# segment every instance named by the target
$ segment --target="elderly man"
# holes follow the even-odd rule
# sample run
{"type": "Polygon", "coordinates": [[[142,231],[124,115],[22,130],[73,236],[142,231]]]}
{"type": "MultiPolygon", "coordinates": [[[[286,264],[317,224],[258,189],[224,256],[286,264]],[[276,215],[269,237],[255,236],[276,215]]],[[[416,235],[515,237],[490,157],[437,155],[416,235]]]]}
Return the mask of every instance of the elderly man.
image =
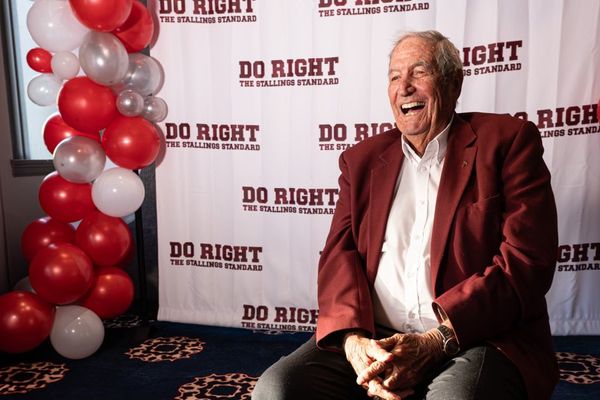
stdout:
{"type": "Polygon", "coordinates": [[[407,33],[398,40],[390,56],[388,94],[397,128],[364,141],[341,154],[340,196],[320,263],[318,282],[319,317],[316,336],[266,371],[257,384],[252,399],[364,399],[370,396],[386,399],[549,399],[558,376],[551,340],[545,296],[552,282],[557,246],[556,210],[539,132],[533,124],[510,116],[478,113],[455,114],[454,110],[462,85],[462,63],[457,48],[437,31],[407,33]]]}

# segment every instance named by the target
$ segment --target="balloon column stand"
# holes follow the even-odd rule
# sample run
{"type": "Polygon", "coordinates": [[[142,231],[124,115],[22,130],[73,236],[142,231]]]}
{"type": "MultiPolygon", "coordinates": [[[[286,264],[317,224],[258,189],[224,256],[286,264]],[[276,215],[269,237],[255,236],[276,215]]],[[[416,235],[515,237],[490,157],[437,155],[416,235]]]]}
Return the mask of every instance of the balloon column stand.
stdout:
{"type": "Polygon", "coordinates": [[[138,275],[139,283],[138,281],[139,295],[139,311],[143,325],[148,325],[150,317],[149,312],[149,306],[146,273],[146,259],[144,249],[144,242],[143,221],[142,210],[140,207],[135,214],[135,220],[136,238],[138,265],[138,275]]]}
{"type": "Polygon", "coordinates": [[[104,321],[119,317],[131,307],[135,292],[133,281],[125,269],[134,257],[134,238],[124,218],[134,214],[137,245],[139,305],[142,324],[149,326],[146,260],[141,207],[145,197],[145,188],[138,172],[154,163],[164,145],[164,137],[157,123],[167,118],[167,104],[157,95],[164,81],[164,72],[158,60],[140,52],[148,47],[154,34],[154,19],[144,4],[137,0],[37,0],[31,3],[27,16],[28,31],[38,46],[27,53],[27,64],[40,74],[28,82],[27,93],[29,100],[40,106],[58,106],[58,111],[45,122],[43,130],[44,143],[50,153],[55,170],[43,179],[38,194],[40,205],[47,215],[32,222],[25,229],[21,239],[22,252],[29,265],[28,275],[13,291],[0,296],[0,352],[19,353],[34,349],[48,338],[54,349],[62,356],[73,359],[85,358],[97,351],[104,339],[104,321]],[[115,165],[107,166],[107,158],[115,165]]]}

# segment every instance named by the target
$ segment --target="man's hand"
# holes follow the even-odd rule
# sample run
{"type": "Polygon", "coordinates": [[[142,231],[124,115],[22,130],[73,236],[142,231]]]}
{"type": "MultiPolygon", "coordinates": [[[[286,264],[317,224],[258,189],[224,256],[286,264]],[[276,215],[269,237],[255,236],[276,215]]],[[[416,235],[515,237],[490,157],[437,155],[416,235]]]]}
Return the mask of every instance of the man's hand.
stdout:
{"type": "Polygon", "coordinates": [[[384,370],[377,364],[373,367],[374,362],[369,367],[358,373],[357,383],[362,385],[372,380],[385,370],[385,378],[381,383],[384,389],[396,391],[413,387],[422,382],[429,372],[445,358],[441,336],[435,328],[422,334],[394,334],[393,336],[376,341],[381,348],[390,352],[394,356],[393,361],[386,361],[384,370]]]}
{"type": "Polygon", "coordinates": [[[364,377],[359,384],[367,390],[367,394],[372,397],[377,397],[386,400],[401,400],[401,396],[390,391],[382,386],[382,379],[378,376],[389,368],[394,356],[380,345],[378,341],[367,338],[356,332],[353,332],[345,335],[343,345],[346,357],[359,377],[364,377]]]}

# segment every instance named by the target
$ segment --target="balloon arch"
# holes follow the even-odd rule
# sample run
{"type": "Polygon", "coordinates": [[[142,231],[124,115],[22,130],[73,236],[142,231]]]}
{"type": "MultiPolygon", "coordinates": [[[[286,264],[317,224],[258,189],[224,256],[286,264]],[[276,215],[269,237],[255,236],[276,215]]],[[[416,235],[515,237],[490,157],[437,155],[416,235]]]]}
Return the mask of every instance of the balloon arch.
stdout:
{"type": "Polygon", "coordinates": [[[27,93],[29,100],[40,106],[58,105],[58,112],[46,120],[43,130],[44,143],[52,155],[55,170],[44,178],[39,189],[39,202],[47,216],[31,222],[25,229],[21,239],[22,252],[29,265],[29,275],[16,285],[15,290],[0,296],[0,351],[13,353],[30,351],[49,337],[53,347],[62,356],[75,359],[87,357],[98,349],[104,338],[103,319],[113,318],[125,312],[131,305],[134,295],[134,286],[131,278],[123,268],[131,259],[133,252],[133,237],[123,218],[141,207],[145,194],[143,182],[134,171],[146,167],[155,161],[161,146],[161,131],[156,124],[167,116],[167,105],[157,94],[163,85],[164,73],[158,60],[139,52],[148,46],[154,34],[154,20],[145,5],[136,0],[34,0],[27,15],[27,28],[38,47],[30,50],[26,56],[28,65],[40,74],[28,82],[27,93]],[[117,167],[106,168],[107,156],[117,167]]]}

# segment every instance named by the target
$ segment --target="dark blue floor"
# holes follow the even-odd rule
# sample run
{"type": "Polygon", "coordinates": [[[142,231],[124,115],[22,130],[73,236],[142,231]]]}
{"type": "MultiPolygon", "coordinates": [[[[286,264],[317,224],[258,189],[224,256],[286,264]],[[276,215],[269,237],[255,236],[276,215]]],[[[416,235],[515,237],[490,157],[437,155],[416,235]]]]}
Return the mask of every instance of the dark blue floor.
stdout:
{"type": "MultiPolygon", "coordinates": [[[[15,355],[0,354],[0,396],[4,399],[133,399],[247,399],[258,376],[270,365],[308,339],[309,334],[299,333],[254,332],[247,330],[161,322],[154,322],[145,326],[141,325],[125,328],[107,328],[103,345],[93,356],[80,360],[68,360],[57,354],[47,342],[30,353],[15,355]]],[[[555,337],[556,349],[561,356],[561,365],[565,379],[557,386],[553,399],[600,399],[600,350],[600,337],[555,337]],[[589,383],[569,383],[582,380],[589,383]]],[[[140,321],[129,321],[129,325],[136,325],[140,321]]]]}
{"type": "MultiPolygon", "coordinates": [[[[239,374],[246,374],[245,381],[254,381],[268,366],[306,341],[310,335],[305,333],[268,334],[239,329],[232,329],[173,323],[156,322],[149,325],[132,328],[107,328],[104,341],[100,349],[90,357],[80,360],[69,360],[58,355],[48,342],[30,353],[15,355],[0,353],[0,399],[172,399],[179,395],[179,388],[198,379],[212,376],[212,386],[204,388],[211,393],[203,398],[245,398],[236,394],[233,385],[224,381],[239,374]],[[61,379],[42,388],[29,391],[25,394],[8,394],[12,390],[21,390],[41,379],[42,373],[36,369],[40,362],[52,364],[44,366],[43,371],[65,375],[61,379]],[[144,356],[150,355],[152,361],[132,358],[125,353],[147,340],[155,341],[139,352],[144,356]],[[159,342],[164,338],[176,338],[175,342],[159,342]],[[69,371],[61,370],[63,364],[69,371]],[[6,367],[14,367],[8,372],[6,367]]],[[[242,390],[248,390],[247,386],[241,385],[242,390]]]]}
{"type": "Polygon", "coordinates": [[[554,338],[555,347],[559,361],[559,367],[561,371],[561,380],[556,388],[552,398],[554,400],[564,399],[573,400],[596,400],[600,399],[600,336],[563,336],[554,338]]]}

